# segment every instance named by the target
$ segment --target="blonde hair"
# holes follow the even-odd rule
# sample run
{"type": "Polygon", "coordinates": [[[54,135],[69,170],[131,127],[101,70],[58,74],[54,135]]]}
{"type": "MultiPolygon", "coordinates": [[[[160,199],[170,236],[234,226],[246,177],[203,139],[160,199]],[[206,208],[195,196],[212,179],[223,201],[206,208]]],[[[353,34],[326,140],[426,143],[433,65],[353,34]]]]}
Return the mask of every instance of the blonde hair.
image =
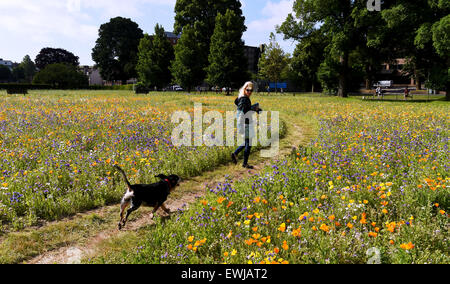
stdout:
{"type": "Polygon", "coordinates": [[[239,90],[239,97],[241,97],[245,96],[245,89],[249,86],[251,86],[253,88],[254,85],[252,81],[249,81],[245,83],[243,87],[239,90]]]}

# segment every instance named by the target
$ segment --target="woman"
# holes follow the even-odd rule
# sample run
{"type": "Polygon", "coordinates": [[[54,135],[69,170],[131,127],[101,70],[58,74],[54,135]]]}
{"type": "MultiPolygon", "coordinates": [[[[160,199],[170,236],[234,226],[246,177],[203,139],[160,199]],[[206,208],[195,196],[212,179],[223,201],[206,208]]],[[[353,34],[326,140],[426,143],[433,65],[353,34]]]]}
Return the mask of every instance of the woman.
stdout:
{"type": "Polygon", "coordinates": [[[250,138],[254,136],[254,132],[249,125],[252,125],[250,118],[245,118],[245,122],[243,123],[244,116],[250,111],[255,111],[259,113],[262,110],[257,106],[252,106],[250,98],[253,92],[253,82],[246,82],[239,92],[239,97],[235,101],[237,108],[237,112],[238,130],[240,134],[244,136],[245,141],[243,145],[237,148],[235,152],[230,155],[234,163],[237,164],[237,156],[240,152],[244,150],[244,159],[243,166],[244,168],[253,169],[253,166],[248,165],[248,161],[251,149],[250,142],[250,138]],[[241,126],[244,125],[244,127],[241,126]]]}

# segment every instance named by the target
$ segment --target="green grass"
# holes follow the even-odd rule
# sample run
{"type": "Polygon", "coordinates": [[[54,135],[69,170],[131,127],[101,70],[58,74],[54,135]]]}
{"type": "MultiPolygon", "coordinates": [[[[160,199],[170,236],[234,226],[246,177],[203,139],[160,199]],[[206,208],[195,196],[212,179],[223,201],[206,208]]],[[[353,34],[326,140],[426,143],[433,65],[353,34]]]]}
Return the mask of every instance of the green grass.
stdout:
{"type": "Polygon", "coordinates": [[[262,96],[259,101],[264,107],[280,109],[288,122],[302,121],[314,126],[308,131],[318,134],[287,158],[273,164],[257,175],[245,180],[229,180],[221,184],[188,210],[168,220],[146,228],[146,237],[135,245],[134,249],[120,249],[120,240],[110,251],[107,246],[95,257],[88,261],[95,263],[349,263],[366,263],[373,260],[372,248],[380,253],[380,263],[449,263],[448,239],[449,197],[448,157],[449,111],[447,102],[424,104],[397,102],[368,102],[353,98],[346,100],[335,98],[282,97],[271,100],[262,96]]]}
{"type": "MultiPolygon", "coordinates": [[[[289,132],[282,147],[297,146],[297,151],[248,179],[229,180],[212,189],[203,200],[191,205],[191,209],[175,215],[169,220],[156,219],[156,225],[144,227],[138,231],[121,234],[101,244],[101,249],[87,262],[102,263],[247,263],[287,262],[292,263],[367,263],[367,249],[374,247],[380,251],[382,263],[449,263],[448,236],[449,188],[448,161],[449,103],[438,99],[430,102],[370,101],[355,97],[345,99],[314,94],[255,95],[251,101],[259,102],[264,110],[278,110],[289,132]],[[296,125],[303,132],[294,138],[289,133],[298,131],[296,125]]],[[[43,177],[41,166],[45,158],[22,161],[26,153],[40,153],[51,140],[68,141],[80,133],[96,142],[84,144],[85,154],[93,152],[105,163],[108,157],[115,156],[120,164],[135,163],[136,172],[130,174],[134,181],[151,180],[153,171],[171,169],[171,163],[151,162],[150,171],[141,163],[142,151],[136,154],[139,145],[122,140],[107,151],[94,148],[109,140],[109,124],[121,125],[124,137],[135,137],[132,129],[155,134],[153,128],[138,128],[146,124],[157,123],[164,114],[181,109],[191,110],[194,103],[202,103],[205,109],[234,110],[234,96],[227,97],[213,94],[191,95],[168,93],[137,96],[125,91],[67,92],[33,92],[27,96],[1,96],[0,127],[3,120],[20,130],[33,130],[25,137],[0,135],[0,140],[11,143],[1,159],[13,159],[9,154],[15,153],[15,168],[0,183],[8,183],[8,190],[2,190],[2,205],[8,205],[10,186],[34,184],[43,177]],[[52,128],[41,122],[49,123],[43,116],[55,113],[62,123],[52,128]],[[50,128],[56,133],[47,141],[43,139],[50,128]],[[46,127],[31,127],[39,122],[46,127]]],[[[15,262],[74,241],[64,230],[72,231],[79,240],[87,232],[78,225],[86,221],[93,234],[115,222],[101,216],[71,223],[5,234],[0,249],[2,262],[15,262]],[[60,233],[61,239],[48,237],[60,233]]],[[[111,176],[112,187],[107,183],[99,188],[100,195],[94,201],[75,190],[65,192],[73,197],[69,207],[62,197],[55,202],[45,203],[44,208],[71,208],[45,216],[63,216],[117,201],[124,189],[120,181],[111,176]]],[[[14,207],[15,215],[9,215],[11,210],[3,211],[4,221],[21,227],[38,223],[40,216],[26,207],[40,194],[31,190],[28,194],[30,202],[14,207]]],[[[188,176],[203,175],[203,181],[220,177],[207,172],[228,162],[228,149],[214,149],[219,153],[225,153],[223,159],[207,161],[200,167],[191,162],[178,169],[188,176]]],[[[91,183],[97,185],[108,175],[109,165],[90,160],[76,168],[95,176],[91,183]]],[[[58,172],[73,189],[80,189],[88,179],[81,175],[77,183],[69,170],[58,172]]],[[[161,147],[157,156],[145,155],[156,159],[167,154],[167,148],[161,147]]],[[[80,151],[68,158],[73,164],[84,152],[80,151]]],[[[58,179],[52,180],[53,174],[48,174],[50,184],[58,184],[58,179]]],[[[230,173],[232,168],[224,168],[223,176],[230,173]]],[[[49,148],[46,153],[53,157],[56,153],[49,148]]],[[[178,157],[176,149],[169,161],[178,157]]],[[[163,127],[163,134],[171,130],[163,127]]],[[[191,178],[191,187],[197,178],[191,178]]]]}

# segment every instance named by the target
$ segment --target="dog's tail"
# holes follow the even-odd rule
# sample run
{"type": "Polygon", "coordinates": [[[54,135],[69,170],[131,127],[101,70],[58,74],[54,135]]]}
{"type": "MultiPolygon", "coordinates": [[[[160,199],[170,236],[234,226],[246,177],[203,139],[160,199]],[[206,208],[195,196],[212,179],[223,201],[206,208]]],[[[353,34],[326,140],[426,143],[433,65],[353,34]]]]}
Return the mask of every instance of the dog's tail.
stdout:
{"type": "Polygon", "coordinates": [[[118,170],[120,171],[123,176],[128,187],[130,191],[134,191],[133,190],[130,183],[127,178],[126,174],[125,173],[119,166],[115,165],[113,166],[118,170]]]}

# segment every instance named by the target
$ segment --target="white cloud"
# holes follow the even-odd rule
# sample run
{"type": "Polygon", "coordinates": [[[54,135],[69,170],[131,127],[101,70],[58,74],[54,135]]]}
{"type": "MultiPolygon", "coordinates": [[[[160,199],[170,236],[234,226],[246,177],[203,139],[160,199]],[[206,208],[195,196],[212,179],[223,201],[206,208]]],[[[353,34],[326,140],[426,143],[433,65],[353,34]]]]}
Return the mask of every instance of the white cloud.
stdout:
{"type": "MultiPolygon", "coordinates": [[[[261,11],[260,17],[258,19],[251,21],[247,24],[247,30],[244,36],[246,39],[246,43],[250,45],[257,45],[269,42],[269,36],[271,32],[275,32],[275,26],[283,23],[289,13],[292,13],[293,3],[294,5],[294,0],[282,0],[278,2],[274,2],[269,0],[266,3],[264,7],[261,11]]],[[[292,42],[285,41],[279,40],[283,37],[279,35],[277,37],[278,41],[282,47],[286,51],[291,52],[295,46],[292,42]]]]}
{"type": "MultiPolygon", "coordinates": [[[[79,56],[81,64],[93,64],[91,57],[91,52],[97,38],[100,25],[107,22],[110,18],[120,16],[130,18],[137,23],[145,32],[152,33],[156,22],[163,25],[167,31],[173,28],[175,0],[38,0],[0,0],[0,24],[2,36],[2,42],[0,46],[0,58],[16,61],[20,62],[27,53],[33,58],[44,47],[64,48],[79,56]]],[[[244,36],[247,45],[255,46],[268,42],[270,32],[275,31],[275,25],[282,23],[286,17],[292,10],[294,0],[241,0],[242,5],[248,29],[244,36]]],[[[293,49],[292,44],[279,40],[280,45],[287,50],[293,49]]]]}
{"type": "Polygon", "coordinates": [[[26,53],[33,58],[42,47],[53,47],[64,48],[80,56],[81,63],[92,63],[90,54],[98,35],[99,26],[113,17],[120,16],[132,18],[145,17],[152,17],[157,9],[142,9],[150,4],[172,11],[176,0],[93,0],[0,0],[0,25],[3,38],[8,38],[0,46],[0,57],[20,61],[26,53]]]}

